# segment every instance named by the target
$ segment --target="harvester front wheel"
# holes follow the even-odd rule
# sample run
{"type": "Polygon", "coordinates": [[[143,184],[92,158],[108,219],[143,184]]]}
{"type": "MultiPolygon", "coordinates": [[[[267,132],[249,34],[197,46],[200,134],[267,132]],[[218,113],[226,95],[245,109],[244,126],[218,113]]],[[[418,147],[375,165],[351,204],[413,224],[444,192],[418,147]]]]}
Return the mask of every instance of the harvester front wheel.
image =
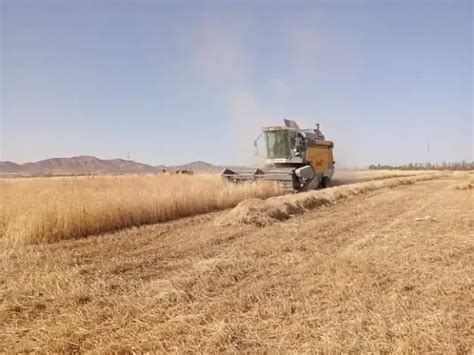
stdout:
{"type": "Polygon", "coordinates": [[[322,182],[322,186],[323,188],[327,188],[331,186],[331,179],[329,177],[325,176],[323,176],[322,182]]]}

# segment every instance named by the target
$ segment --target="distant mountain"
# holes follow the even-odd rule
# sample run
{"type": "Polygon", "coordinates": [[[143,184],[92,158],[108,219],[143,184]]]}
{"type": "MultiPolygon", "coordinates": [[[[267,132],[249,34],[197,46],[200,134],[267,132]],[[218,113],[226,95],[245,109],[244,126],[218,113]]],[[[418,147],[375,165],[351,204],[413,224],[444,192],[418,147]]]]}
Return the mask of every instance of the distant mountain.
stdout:
{"type": "Polygon", "coordinates": [[[181,165],[173,166],[169,166],[168,169],[171,170],[184,170],[203,171],[212,171],[219,170],[223,169],[223,167],[214,165],[203,161],[196,161],[181,165]]]}
{"type": "Polygon", "coordinates": [[[160,171],[165,167],[161,166],[153,166],[136,162],[129,160],[118,159],[106,160],[101,159],[91,156],[79,156],[70,158],[55,158],[34,162],[22,164],[17,164],[10,162],[0,162],[0,173],[6,174],[13,173],[18,173],[22,175],[70,175],[93,174],[120,174],[151,173],[160,171]]]}
{"type": "Polygon", "coordinates": [[[8,161],[1,161],[0,164],[0,173],[20,173],[22,170],[22,166],[18,164],[8,161]]]}
{"type": "Polygon", "coordinates": [[[8,161],[0,162],[0,174],[17,174],[29,176],[69,175],[109,174],[135,174],[156,173],[165,170],[171,171],[182,170],[205,171],[216,171],[223,168],[203,161],[197,161],[181,165],[167,167],[162,165],[156,166],[149,165],[129,160],[117,159],[106,160],[91,156],[78,156],[70,158],[55,158],[22,164],[18,164],[8,161]]]}

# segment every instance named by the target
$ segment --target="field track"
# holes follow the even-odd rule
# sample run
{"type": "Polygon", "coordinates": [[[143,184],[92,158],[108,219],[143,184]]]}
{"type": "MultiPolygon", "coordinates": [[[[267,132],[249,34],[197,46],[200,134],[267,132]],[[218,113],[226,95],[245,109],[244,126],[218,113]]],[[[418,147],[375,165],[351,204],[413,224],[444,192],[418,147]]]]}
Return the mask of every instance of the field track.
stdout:
{"type": "Polygon", "coordinates": [[[0,280],[0,351],[9,352],[42,350],[47,352],[76,351],[182,351],[197,352],[287,350],[300,351],[409,351],[446,353],[467,352],[473,348],[474,315],[473,310],[474,240],[473,191],[452,188],[467,181],[462,175],[420,182],[415,184],[371,191],[334,204],[311,210],[287,220],[262,227],[241,224],[229,226],[218,223],[229,211],[216,212],[151,226],[130,229],[112,234],[45,245],[34,245],[2,252],[0,280]]]}

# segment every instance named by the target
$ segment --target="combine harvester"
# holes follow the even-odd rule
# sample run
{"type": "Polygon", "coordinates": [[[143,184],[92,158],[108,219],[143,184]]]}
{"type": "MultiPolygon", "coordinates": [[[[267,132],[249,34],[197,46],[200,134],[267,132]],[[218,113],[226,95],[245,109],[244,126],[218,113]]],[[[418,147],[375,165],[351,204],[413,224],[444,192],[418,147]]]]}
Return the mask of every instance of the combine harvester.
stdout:
{"type": "Polygon", "coordinates": [[[284,119],[285,126],[264,127],[262,133],[265,138],[267,157],[267,166],[254,170],[237,170],[225,169],[222,175],[225,179],[234,182],[256,181],[260,180],[275,181],[281,184],[290,191],[301,192],[329,186],[334,172],[333,147],[333,142],[326,140],[319,128],[319,123],[316,129],[300,129],[296,122],[284,119]]]}

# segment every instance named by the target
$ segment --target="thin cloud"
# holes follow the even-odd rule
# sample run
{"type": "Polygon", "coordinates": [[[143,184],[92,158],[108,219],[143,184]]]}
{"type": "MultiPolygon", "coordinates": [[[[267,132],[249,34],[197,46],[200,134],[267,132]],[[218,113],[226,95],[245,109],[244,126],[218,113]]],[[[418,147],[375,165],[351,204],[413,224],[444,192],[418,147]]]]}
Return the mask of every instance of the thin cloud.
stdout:
{"type": "Polygon", "coordinates": [[[267,86],[270,94],[275,96],[277,97],[286,96],[290,93],[290,88],[287,82],[279,78],[273,78],[268,81],[267,86]]]}
{"type": "Polygon", "coordinates": [[[206,80],[214,82],[226,82],[238,80],[245,72],[248,66],[240,35],[215,21],[209,21],[200,25],[192,37],[192,41],[191,58],[193,67],[197,74],[206,80]]]}
{"type": "Polygon", "coordinates": [[[263,139],[259,140],[259,152],[261,156],[255,156],[254,140],[259,136],[264,126],[271,125],[275,125],[274,117],[277,117],[275,113],[263,106],[256,96],[251,90],[244,88],[232,90],[229,96],[229,105],[232,127],[235,133],[236,141],[236,158],[239,162],[246,163],[261,163],[264,159],[264,153],[262,145],[263,139]]]}

